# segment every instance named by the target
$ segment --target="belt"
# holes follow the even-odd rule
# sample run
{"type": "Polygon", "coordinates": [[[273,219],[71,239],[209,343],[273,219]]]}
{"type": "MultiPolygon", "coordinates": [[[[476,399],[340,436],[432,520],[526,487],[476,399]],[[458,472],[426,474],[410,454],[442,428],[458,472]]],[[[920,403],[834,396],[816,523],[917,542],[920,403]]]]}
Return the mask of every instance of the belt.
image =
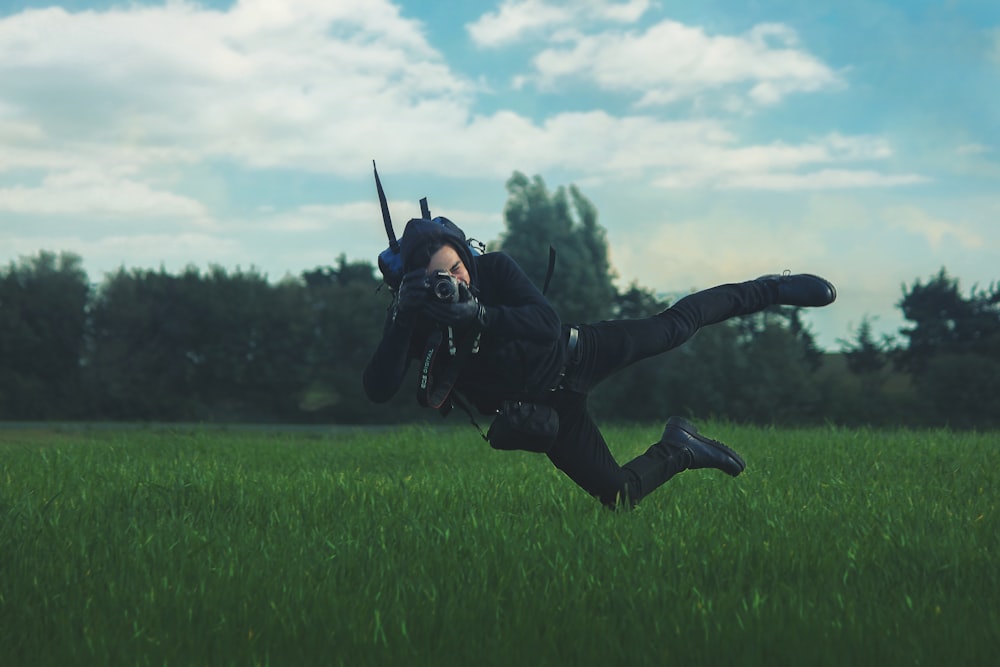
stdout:
{"type": "Polygon", "coordinates": [[[560,372],[552,391],[561,387],[566,375],[579,361],[577,357],[577,352],[579,340],[579,329],[576,327],[570,327],[568,331],[567,346],[567,361],[560,372]]]}
{"type": "Polygon", "coordinates": [[[575,355],[579,340],[579,329],[576,327],[570,327],[568,333],[567,351],[569,352],[570,363],[576,362],[575,355]]]}

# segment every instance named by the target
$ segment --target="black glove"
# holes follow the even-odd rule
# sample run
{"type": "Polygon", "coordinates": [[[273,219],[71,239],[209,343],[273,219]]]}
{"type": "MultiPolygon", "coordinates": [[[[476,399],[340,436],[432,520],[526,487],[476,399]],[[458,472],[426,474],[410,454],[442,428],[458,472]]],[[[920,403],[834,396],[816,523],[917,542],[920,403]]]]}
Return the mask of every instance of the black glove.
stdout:
{"type": "Polygon", "coordinates": [[[414,318],[428,303],[430,294],[426,284],[426,272],[422,269],[418,269],[403,275],[397,294],[395,320],[401,324],[407,325],[413,322],[414,318]]]}
{"type": "Polygon", "coordinates": [[[432,320],[448,325],[477,324],[484,329],[486,325],[486,309],[471,292],[464,283],[459,283],[459,300],[455,302],[430,301],[425,307],[425,312],[432,320]]]}

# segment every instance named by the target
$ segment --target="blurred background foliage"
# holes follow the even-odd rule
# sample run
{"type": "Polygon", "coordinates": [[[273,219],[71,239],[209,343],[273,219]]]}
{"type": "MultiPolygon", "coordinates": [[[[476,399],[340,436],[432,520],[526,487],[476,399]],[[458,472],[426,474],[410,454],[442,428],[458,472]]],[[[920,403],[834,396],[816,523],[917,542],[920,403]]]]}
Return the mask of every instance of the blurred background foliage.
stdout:
{"type": "MultiPolygon", "coordinates": [[[[442,419],[435,412],[420,410],[414,400],[415,376],[387,406],[369,403],[360,386],[362,371],[379,338],[390,298],[373,264],[337,257],[335,263],[272,283],[257,271],[188,268],[181,273],[123,268],[92,284],[75,254],[43,251],[0,269],[0,419],[329,423],[362,424],[442,419]]],[[[908,324],[895,336],[876,337],[869,318],[836,351],[820,350],[796,308],[780,307],[703,329],[682,348],[628,368],[601,385],[590,399],[595,417],[620,421],[660,421],[672,414],[758,424],[808,424],[821,423],[992,428],[1000,426],[1000,289],[996,284],[962,293],[958,279],[943,269],[904,288],[898,304],[908,324]]],[[[567,323],[651,316],[669,305],[669,300],[638,284],[616,290],[605,233],[595,207],[575,186],[550,191],[542,179],[515,173],[508,181],[504,233],[488,247],[512,255],[540,287],[545,280],[549,245],[557,250],[557,265],[547,296],[567,323]]]]}

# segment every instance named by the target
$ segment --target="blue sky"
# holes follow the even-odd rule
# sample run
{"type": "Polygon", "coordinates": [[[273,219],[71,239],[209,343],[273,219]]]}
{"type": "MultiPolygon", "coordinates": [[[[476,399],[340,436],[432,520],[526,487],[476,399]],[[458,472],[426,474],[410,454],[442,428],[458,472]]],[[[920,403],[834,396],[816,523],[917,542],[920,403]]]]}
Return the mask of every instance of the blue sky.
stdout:
{"type": "Polygon", "coordinates": [[[967,289],[1000,279],[1000,3],[991,1],[761,0],[746,3],[631,0],[503,0],[499,1],[251,0],[235,2],[0,1],[0,263],[46,250],[76,252],[95,283],[115,268],[254,267],[275,280],[346,257],[373,261],[385,244],[370,170],[376,158],[397,224],[416,214],[419,197],[428,196],[433,213],[451,217],[472,236],[489,241],[501,234],[506,181],[514,171],[541,176],[551,188],[575,183],[598,208],[620,287],[634,282],[660,292],[675,293],[788,269],[823,274],[838,284],[838,302],[807,317],[821,344],[834,350],[869,315],[880,332],[898,331],[901,288],[945,268],[967,289]]]}

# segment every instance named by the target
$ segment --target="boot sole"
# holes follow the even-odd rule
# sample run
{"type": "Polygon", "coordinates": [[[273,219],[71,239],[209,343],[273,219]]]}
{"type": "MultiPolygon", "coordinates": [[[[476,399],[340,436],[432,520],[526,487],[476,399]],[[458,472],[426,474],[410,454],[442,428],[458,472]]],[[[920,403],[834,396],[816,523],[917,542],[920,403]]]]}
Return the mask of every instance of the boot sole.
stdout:
{"type": "Polygon", "coordinates": [[[738,463],[740,470],[734,474],[726,472],[732,476],[735,477],[745,470],[746,464],[744,460],[738,453],[719,441],[713,440],[699,434],[695,426],[683,418],[679,417],[670,417],[667,422],[666,426],[675,426],[698,440],[698,441],[713,447],[723,452],[738,463]]]}

